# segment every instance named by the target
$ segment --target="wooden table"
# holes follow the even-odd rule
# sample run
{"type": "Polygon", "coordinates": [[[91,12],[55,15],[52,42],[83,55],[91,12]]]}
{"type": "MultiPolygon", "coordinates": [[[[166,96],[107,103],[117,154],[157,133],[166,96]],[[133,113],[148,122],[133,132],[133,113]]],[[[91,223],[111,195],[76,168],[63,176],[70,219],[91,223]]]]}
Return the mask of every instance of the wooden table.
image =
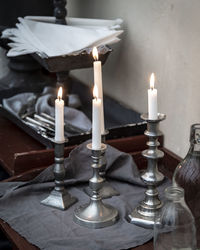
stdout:
{"type": "MultiPolygon", "coordinates": [[[[0,164],[10,176],[15,176],[23,173],[28,170],[34,170],[40,167],[47,166],[52,164],[54,160],[54,153],[53,149],[46,150],[45,146],[30,136],[21,129],[0,114],[0,164]]],[[[138,151],[142,150],[147,140],[147,136],[142,135],[132,142],[133,137],[111,140],[107,141],[110,145],[114,145],[120,150],[125,150],[126,152],[130,152],[131,150],[138,151]],[[126,142],[126,148],[124,149],[124,142],[126,142]]],[[[66,148],[65,153],[65,157],[75,147],[71,146],[66,148]]]]}
{"type": "MultiPolygon", "coordinates": [[[[18,165],[18,159],[23,155],[29,154],[27,153],[30,152],[36,152],[36,151],[45,149],[45,147],[40,143],[34,139],[24,132],[19,128],[8,120],[0,115],[0,163],[3,168],[7,171],[10,176],[17,174],[17,171],[15,170],[15,166],[18,165]]],[[[23,168],[22,171],[23,173],[23,168]]]]}
{"type": "MultiPolygon", "coordinates": [[[[33,178],[49,165],[53,163],[54,153],[52,149],[46,150],[42,145],[4,118],[0,117],[0,136],[1,140],[0,149],[0,159],[1,163],[5,169],[11,175],[15,175],[5,181],[26,181],[33,178]],[[28,163],[30,170],[24,172],[23,170],[28,163]]],[[[147,137],[143,135],[106,141],[107,143],[124,152],[131,154],[139,169],[145,169],[147,162],[141,155],[141,151],[146,148],[147,137]]],[[[13,249],[26,250],[35,250],[39,248],[31,244],[10,227],[7,223],[0,219],[0,227],[13,245],[13,249]]],[[[165,175],[171,178],[175,168],[181,159],[174,154],[163,147],[163,136],[160,139],[162,149],[165,153],[164,158],[160,162],[160,170],[165,175]]],[[[135,250],[153,250],[153,243],[151,241],[143,245],[133,248],[135,250]]],[[[75,146],[65,147],[65,156],[67,157],[70,152],[75,146]]]]}

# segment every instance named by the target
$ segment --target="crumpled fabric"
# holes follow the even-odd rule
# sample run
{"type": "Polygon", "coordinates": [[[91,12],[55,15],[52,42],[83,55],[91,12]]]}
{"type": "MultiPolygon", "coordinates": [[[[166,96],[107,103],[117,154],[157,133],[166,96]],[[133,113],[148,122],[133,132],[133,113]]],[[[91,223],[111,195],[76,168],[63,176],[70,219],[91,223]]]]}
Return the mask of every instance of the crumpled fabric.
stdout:
{"type": "MultiPolygon", "coordinates": [[[[106,170],[107,181],[120,193],[120,196],[113,196],[112,198],[104,200],[103,202],[111,205],[117,209],[120,217],[117,223],[109,227],[98,229],[90,229],[77,225],[73,220],[74,209],[79,206],[89,202],[89,198],[82,189],[88,185],[88,180],[92,177],[91,158],[91,151],[86,147],[88,140],[74,149],[64,163],[66,171],[65,185],[69,193],[77,198],[78,202],[65,211],[61,211],[53,208],[42,205],[40,202],[47,197],[54,186],[53,165],[46,169],[32,181],[27,182],[5,183],[0,183],[0,218],[6,222],[16,231],[24,237],[31,243],[42,249],[49,250],[115,250],[126,249],[140,245],[150,240],[153,236],[153,230],[147,229],[128,223],[127,216],[138,204],[144,197],[145,186],[141,180],[139,171],[135,163],[130,155],[119,151],[108,145],[106,152],[107,163],[106,170]]],[[[162,198],[163,191],[171,182],[167,178],[158,188],[162,198]]]]}
{"type": "MultiPolygon", "coordinates": [[[[50,87],[45,87],[41,95],[38,97],[33,93],[21,93],[7,99],[3,99],[3,107],[10,111],[13,114],[19,117],[21,112],[24,107],[27,108],[27,105],[31,104],[30,105],[37,114],[41,114],[42,112],[52,116],[53,117],[55,117],[55,109],[54,105],[55,99],[55,89],[50,87]]],[[[75,126],[83,130],[84,131],[90,131],[91,129],[91,122],[87,116],[81,111],[71,107],[65,106],[64,109],[64,118],[65,122],[75,126]]]]}

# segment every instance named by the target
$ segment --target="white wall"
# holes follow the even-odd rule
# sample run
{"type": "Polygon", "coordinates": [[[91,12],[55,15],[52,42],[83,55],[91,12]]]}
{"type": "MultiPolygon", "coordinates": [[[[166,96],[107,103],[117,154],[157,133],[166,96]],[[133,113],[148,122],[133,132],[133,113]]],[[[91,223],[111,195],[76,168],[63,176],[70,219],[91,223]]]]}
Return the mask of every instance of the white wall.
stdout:
{"type": "MultiPolygon", "coordinates": [[[[164,133],[165,137],[165,146],[179,155],[183,157],[186,153],[189,145],[188,141],[190,125],[196,122],[200,122],[200,14],[200,0],[83,0],[72,0],[68,2],[69,16],[103,18],[110,19],[120,17],[124,19],[124,32],[121,42],[113,47],[114,51],[103,68],[103,72],[104,92],[126,104],[139,112],[146,112],[147,108],[147,98],[148,78],[151,72],[155,72],[157,78],[156,85],[159,96],[158,102],[159,106],[159,111],[167,114],[167,120],[161,123],[161,129],[164,133]]],[[[92,83],[93,79],[92,69],[74,71],[75,75],[87,83],[92,83]]]]}

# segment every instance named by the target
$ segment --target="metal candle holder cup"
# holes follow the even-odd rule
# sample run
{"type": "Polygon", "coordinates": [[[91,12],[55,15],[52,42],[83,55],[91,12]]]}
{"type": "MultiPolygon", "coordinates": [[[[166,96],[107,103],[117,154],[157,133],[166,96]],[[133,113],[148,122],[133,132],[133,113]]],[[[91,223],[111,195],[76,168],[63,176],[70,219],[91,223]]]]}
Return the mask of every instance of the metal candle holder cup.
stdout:
{"type": "Polygon", "coordinates": [[[102,155],[105,151],[107,146],[103,143],[100,150],[94,150],[93,151],[91,143],[86,146],[91,150],[92,154],[92,160],[93,162],[91,166],[93,169],[93,175],[91,179],[89,181],[89,185],[92,191],[92,196],[90,197],[90,201],[89,203],[79,207],[75,209],[74,214],[74,220],[77,224],[90,228],[101,228],[113,225],[117,220],[118,218],[118,210],[109,205],[102,202],[102,198],[99,192],[101,188],[104,181],[104,179],[100,176],[99,172],[101,167],[100,161],[102,157],[102,155]]]}
{"type": "Polygon", "coordinates": [[[53,190],[47,198],[42,201],[41,200],[41,204],[59,209],[61,210],[65,210],[76,202],[77,200],[76,198],[71,196],[67,191],[64,186],[65,173],[64,162],[64,142],[62,143],[58,143],[54,141],[55,145],[55,151],[54,149],[55,159],[54,171],[55,181],[55,186],[53,190]]]}
{"type": "MultiPolygon", "coordinates": [[[[117,196],[121,194],[116,190],[107,182],[105,178],[106,172],[105,173],[107,162],[105,154],[105,151],[103,151],[101,156],[100,161],[101,168],[99,170],[99,174],[104,180],[103,184],[102,182],[102,187],[99,191],[102,198],[102,199],[111,198],[113,196],[117,196]]],[[[102,141],[105,145],[106,138],[106,135],[110,132],[107,130],[106,129],[103,135],[102,133],[102,141]]],[[[86,187],[84,190],[87,195],[92,196],[92,191],[90,187],[86,187]]]]}
{"type": "Polygon", "coordinates": [[[159,122],[165,119],[166,115],[159,113],[157,120],[151,120],[148,118],[148,114],[141,115],[141,118],[147,122],[147,130],[143,133],[150,138],[147,144],[149,147],[149,149],[143,151],[142,154],[146,159],[147,157],[148,163],[147,170],[142,173],[141,178],[147,186],[147,190],[145,192],[145,199],[140,202],[139,206],[134,209],[132,213],[128,215],[128,222],[147,228],[152,228],[155,222],[155,217],[156,213],[162,206],[162,202],[160,201],[156,187],[159,183],[163,181],[164,177],[162,173],[160,173],[157,167],[157,163],[158,159],[163,157],[164,153],[156,148],[160,145],[158,141],[158,137],[162,135],[162,134],[158,129],[159,122]]]}

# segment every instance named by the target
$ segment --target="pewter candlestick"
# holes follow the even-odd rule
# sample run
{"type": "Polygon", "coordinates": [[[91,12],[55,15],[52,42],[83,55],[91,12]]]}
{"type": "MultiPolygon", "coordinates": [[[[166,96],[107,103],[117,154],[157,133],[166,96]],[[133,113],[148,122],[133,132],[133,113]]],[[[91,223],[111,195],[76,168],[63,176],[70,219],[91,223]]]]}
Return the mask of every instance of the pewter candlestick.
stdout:
{"type": "Polygon", "coordinates": [[[79,207],[75,209],[74,214],[74,221],[78,224],[85,227],[97,229],[97,228],[101,228],[113,225],[117,221],[118,217],[118,210],[113,207],[109,205],[102,202],[102,198],[99,192],[101,188],[104,181],[104,179],[99,175],[99,171],[101,167],[100,162],[102,155],[105,151],[107,146],[103,143],[100,150],[93,150],[92,148],[92,144],[88,144],[87,147],[91,150],[92,154],[92,158],[93,162],[91,166],[93,169],[93,175],[91,179],[89,180],[89,184],[92,191],[92,196],[90,197],[90,201],[89,203],[79,207]]]}
{"type": "MultiPolygon", "coordinates": [[[[117,196],[121,194],[116,190],[106,181],[105,177],[106,173],[105,171],[107,163],[106,156],[105,157],[105,152],[106,151],[102,152],[102,156],[100,160],[101,169],[100,167],[99,171],[99,175],[103,178],[102,188],[99,191],[102,198],[102,199],[111,198],[113,196],[117,196]]],[[[106,135],[110,132],[107,130],[106,129],[103,135],[102,133],[102,141],[105,145],[106,139],[106,135]]],[[[90,187],[87,187],[83,190],[90,196],[92,196],[92,191],[90,187]]]]}
{"type": "Polygon", "coordinates": [[[40,202],[44,205],[56,208],[61,210],[65,210],[76,202],[77,200],[76,198],[71,196],[67,191],[64,186],[65,173],[64,162],[64,142],[62,143],[58,143],[54,141],[55,145],[55,152],[54,150],[55,158],[54,172],[55,180],[55,187],[48,197],[42,201],[40,202]]]}
{"type": "Polygon", "coordinates": [[[147,143],[149,149],[143,151],[142,154],[146,159],[147,157],[148,163],[147,170],[142,173],[141,178],[147,186],[147,190],[145,192],[145,199],[140,202],[139,206],[134,209],[132,213],[128,215],[128,222],[147,228],[152,228],[154,224],[155,220],[155,216],[157,212],[162,206],[162,202],[160,201],[156,187],[159,183],[163,181],[164,177],[162,173],[160,173],[157,167],[157,163],[158,159],[163,157],[164,153],[156,148],[160,145],[158,141],[158,136],[161,136],[162,134],[158,129],[159,122],[165,119],[166,115],[159,113],[157,120],[151,120],[148,118],[148,114],[144,114],[140,117],[147,122],[147,130],[143,133],[149,137],[149,141],[147,143]]]}

